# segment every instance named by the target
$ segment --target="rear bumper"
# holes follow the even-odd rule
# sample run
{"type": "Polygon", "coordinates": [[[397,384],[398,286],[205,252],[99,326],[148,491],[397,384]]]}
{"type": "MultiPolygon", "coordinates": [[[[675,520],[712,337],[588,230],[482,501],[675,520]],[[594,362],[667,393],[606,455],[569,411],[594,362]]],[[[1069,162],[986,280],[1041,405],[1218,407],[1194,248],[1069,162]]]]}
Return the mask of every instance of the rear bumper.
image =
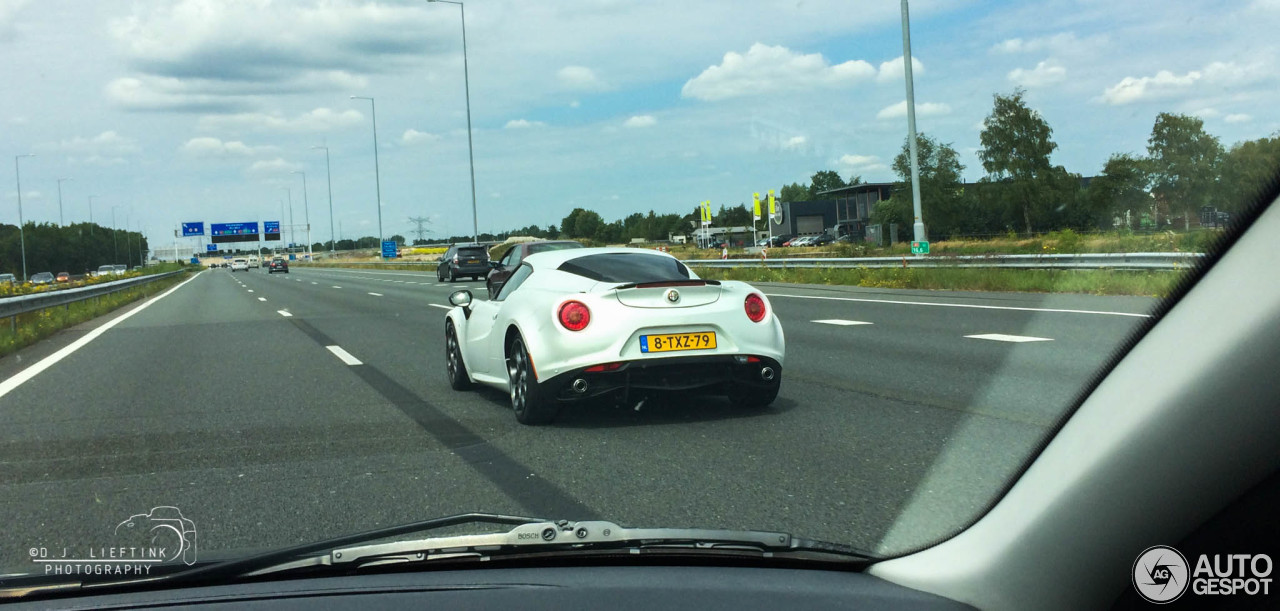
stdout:
{"type": "Polygon", "coordinates": [[[486,276],[492,268],[486,263],[476,265],[460,264],[452,267],[454,274],[460,276],[486,276]]]}
{"type": "Polygon", "coordinates": [[[741,387],[766,389],[780,383],[782,368],[778,361],[768,357],[752,355],[756,362],[740,362],[746,355],[717,355],[713,356],[685,356],[624,361],[619,369],[608,372],[587,372],[588,367],[578,368],[539,382],[541,396],[563,401],[583,400],[619,392],[662,390],[692,390],[732,384],[741,387]],[[771,379],[765,380],[761,374],[767,367],[772,373],[771,379]],[[577,381],[585,382],[585,389],[574,389],[577,381]]]}

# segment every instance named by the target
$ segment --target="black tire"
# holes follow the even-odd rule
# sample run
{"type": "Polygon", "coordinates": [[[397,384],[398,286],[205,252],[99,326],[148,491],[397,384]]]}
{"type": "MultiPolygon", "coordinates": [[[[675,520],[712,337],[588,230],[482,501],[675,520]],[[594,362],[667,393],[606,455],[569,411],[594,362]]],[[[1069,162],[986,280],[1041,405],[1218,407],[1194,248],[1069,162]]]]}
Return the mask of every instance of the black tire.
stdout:
{"type": "Polygon", "coordinates": [[[726,394],[729,401],[736,406],[746,408],[762,408],[767,406],[775,400],[779,392],[781,383],[781,373],[774,378],[773,384],[766,388],[733,384],[728,387],[726,394]]]}
{"type": "Polygon", "coordinates": [[[472,386],[461,354],[455,327],[452,320],[446,320],[446,334],[445,351],[446,373],[451,388],[458,391],[469,390],[472,386]]]}
{"type": "Polygon", "coordinates": [[[437,281],[439,282],[443,282],[444,280],[443,276],[441,272],[440,268],[437,268],[437,281]]]}
{"type": "Polygon", "coordinates": [[[450,268],[449,272],[448,277],[449,282],[454,283],[457,281],[457,280],[454,268],[450,268]]]}
{"type": "Polygon", "coordinates": [[[471,276],[471,280],[474,282],[478,280],[479,277],[477,276],[471,276]]]}
{"type": "Polygon", "coordinates": [[[558,414],[558,406],[542,398],[539,394],[539,388],[535,378],[530,359],[521,338],[517,336],[512,342],[508,351],[507,366],[509,378],[510,396],[513,410],[519,422],[526,425],[538,425],[550,423],[558,414]]]}

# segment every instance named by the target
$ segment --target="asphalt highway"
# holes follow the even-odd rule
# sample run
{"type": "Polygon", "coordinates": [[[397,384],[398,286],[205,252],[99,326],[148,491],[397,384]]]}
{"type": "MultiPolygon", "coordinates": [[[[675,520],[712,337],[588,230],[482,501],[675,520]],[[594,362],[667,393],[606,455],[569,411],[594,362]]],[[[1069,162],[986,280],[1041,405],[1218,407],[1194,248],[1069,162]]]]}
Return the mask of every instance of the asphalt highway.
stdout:
{"type": "Polygon", "coordinates": [[[155,506],[175,505],[197,526],[201,553],[275,547],[448,514],[477,511],[572,519],[605,519],[632,526],[695,526],[783,531],[882,552],[901,551],[935,541],[972,521],[1002,490],[1128,337],[1147,323],[1156,300],[1139,298],[882,290],[763,283],[788,337],[781,395],[769,409],[743,411],[712,395],[678,395],[634,409],[605,404],[567,408],[551,426],[529,427],[516,423],[504,393],[489,389],[455,392],[446,383],[443,361],[443,320],[449,292],[467,287],[483,299],[483,282],[437,283],[434,273],[294,267],[288,275],[206,269],[162,296],[70,330],[0,361],[0,515],[4,520],[0,573],[30,570],[29,548],[107,546],[118,523],[155,506]]]}

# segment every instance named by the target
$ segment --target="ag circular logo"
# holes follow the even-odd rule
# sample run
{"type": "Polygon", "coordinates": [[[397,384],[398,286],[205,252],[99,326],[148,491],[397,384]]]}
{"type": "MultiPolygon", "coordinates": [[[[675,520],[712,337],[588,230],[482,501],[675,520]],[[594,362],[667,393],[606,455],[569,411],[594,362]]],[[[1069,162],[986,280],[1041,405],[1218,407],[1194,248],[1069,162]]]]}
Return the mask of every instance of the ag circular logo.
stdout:
{"type": "Polygon", "coordinates": [[[1189,583],[1189,566],[1184,556],[1174,548],[1166,546],[1153,546],[1143,551],[1134,563],[1132,571],[1132,582],[1139,595],[1147,601],[1158,604],[1173,602],[1187,590],[1189,583]]]}

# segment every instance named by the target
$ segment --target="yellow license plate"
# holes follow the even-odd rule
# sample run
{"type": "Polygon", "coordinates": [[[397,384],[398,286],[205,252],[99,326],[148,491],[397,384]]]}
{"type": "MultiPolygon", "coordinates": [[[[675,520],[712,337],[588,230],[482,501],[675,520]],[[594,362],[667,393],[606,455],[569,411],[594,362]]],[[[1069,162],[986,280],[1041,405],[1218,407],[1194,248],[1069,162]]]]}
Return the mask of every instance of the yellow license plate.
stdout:
{"type": "Polygon", "coordinates": [[[479,260],[477,259],[472,259],[467,261],[468,264],[474,264],[479,262],[479,260]]]}
{"type": "Polygon", "coordinates": [[[716,348],[716,336],[714,332],[698,332],[694,333],[665,334],[657,335],[640,335],[641,353],[712,349],[716,348]]]}

